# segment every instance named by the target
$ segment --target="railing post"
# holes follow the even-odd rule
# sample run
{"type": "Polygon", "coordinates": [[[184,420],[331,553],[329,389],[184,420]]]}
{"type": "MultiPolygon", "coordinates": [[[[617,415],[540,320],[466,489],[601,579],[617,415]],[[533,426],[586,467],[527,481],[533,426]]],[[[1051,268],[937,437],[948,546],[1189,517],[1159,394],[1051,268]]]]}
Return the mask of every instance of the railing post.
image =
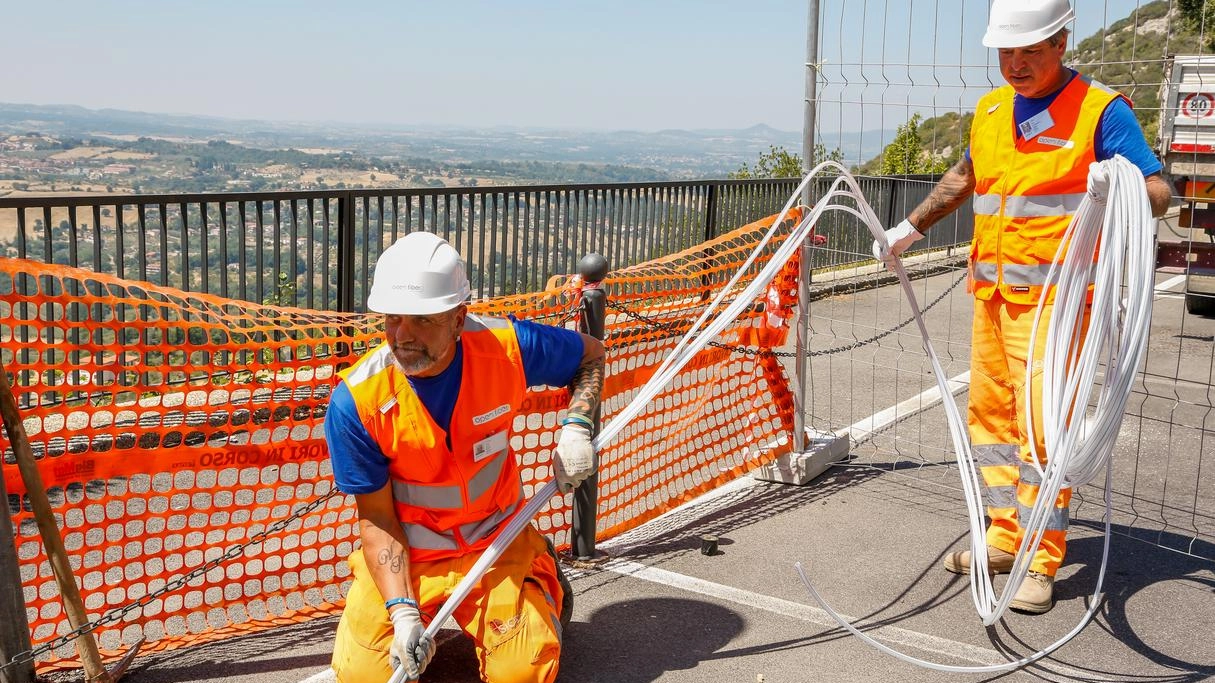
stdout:
{"type": "Polygon", "coordinates": [[[704,241],[710,241],[715,235],[717,224],[717,219],[718,187],[715,182],[710,181],[708,188],[706,202],[706,217],[704,231],[704,241]]]}
{"type": "MultiPolygon", "coordinates": [[[[15,656],[29,652],[32,647],[25,603],[16,552],[14,531],[8,505],[8,496],[2,469],[0,469],[0,501],[4,502],[3,513],[0,517],[0,576],[5,577],[0,583],[0,651],[0,666],[11,662],[15,656]]],[[[23,663],[0,668],[0,683],[35,683],[34,663],[32,659],[23,663]]]]}
{"type": "Polygon", "coordinates": [[[338,212],[337,267],[338,271],[337,294],[338,311],[353,312],[355,308],[354,288],[356,277],[354,272],[355,254],[355,240],[353,195],[349,192],[344,192],[338,198],[338,212]]]}
{"type": "MultiPolygon", "coordinates": [[[[602,280],[606,277],[608,270],[607,260],[600,254],[592,253],[583,257],[579,264],[579,271],[582,277],[580,331],[602,341],[605,337],[606,293],[602,286],[602,280]]],[[[587,561],[595,559],[597,500],[597,475],[599,454],[595,453],[597,470],[573,492],[571,540],[571,554],[578,560],[587,561]]],[[[599,433],[601,412],[597,405],[593,417],[595,434],[599,433]]]]}

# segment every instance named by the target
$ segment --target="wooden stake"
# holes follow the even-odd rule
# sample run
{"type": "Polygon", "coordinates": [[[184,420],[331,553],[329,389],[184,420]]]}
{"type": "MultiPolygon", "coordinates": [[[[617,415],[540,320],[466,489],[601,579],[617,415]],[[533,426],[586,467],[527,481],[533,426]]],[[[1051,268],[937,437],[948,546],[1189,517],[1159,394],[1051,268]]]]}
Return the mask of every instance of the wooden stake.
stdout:
{"type": "MultiPolygon", "coordinates": [[[[0,414],[12,444],[18,467],[26,488],[38,528],[59,589],[65,611],[72,629],[77,629],[89,622],[53,512],[28,442],[3,361],[0,359],[0,414]]],[[[92,631],[76,637],[76,645],[88,682],[113,683],[110,675],[105,669],[92,631]]]]}

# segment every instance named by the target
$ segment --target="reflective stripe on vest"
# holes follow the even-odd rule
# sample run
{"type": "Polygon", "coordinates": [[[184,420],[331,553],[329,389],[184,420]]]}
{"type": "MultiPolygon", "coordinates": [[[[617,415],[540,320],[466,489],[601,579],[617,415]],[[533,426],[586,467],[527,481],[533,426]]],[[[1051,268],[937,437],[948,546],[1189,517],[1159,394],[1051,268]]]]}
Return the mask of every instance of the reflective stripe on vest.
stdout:
{"type": "MultiPolygon", "coordinates": [[[[1015,286],[1041,286],[1045,285],[1051,264],[1027,265],[1004,264],[1003,269],[1003,283],[1015,286]]],[[[999,282],[999,265],[991,262],[975,262],[971,271],[974,282],[994,283],[999,282]]],[[[1092,284],[1096,273],[1090,268],[1088,281],[1092,284]]]]}
{"type": "MultiPolygon", "coordinates": [[[[437,551],[458,551],[460,546],[453,531],[437,532],[419,524],[402,523],[410,549],[437,551]]],[[[519,500],[507,510],[498,511],[479,521],[465,524],[458,527],[459,536],[469,545],[474,545],[496,530],[505,521],[511,518],[523,502],[519,500]]]]}
{"type": "MultiPolygon", "coordinates": [[[[1005,201],[1003,215],[1007,218],[1024,218],[1070,216],[1076,212],[1085,196],[1085,192],[1064,194],[1021,196],[1011,196],[1005,201]]],[[[1001,194],[984,194],[973,196],[973,208],[976,215],[996,216],[1000,215],[1001,194]]]]}
{"type": "MultiPolygon", "coordinates": [[[[425,508],[449,510],[464,508],[464,502],[460,486],[441,486],[417,484],[393,479],[392,483],[394,499],[399,503],[425,508]]],[[[468,496],[470,500],[476,500],[489,491],[498,480],[510,451],[504,449],[468,481],[468,496]]]]}

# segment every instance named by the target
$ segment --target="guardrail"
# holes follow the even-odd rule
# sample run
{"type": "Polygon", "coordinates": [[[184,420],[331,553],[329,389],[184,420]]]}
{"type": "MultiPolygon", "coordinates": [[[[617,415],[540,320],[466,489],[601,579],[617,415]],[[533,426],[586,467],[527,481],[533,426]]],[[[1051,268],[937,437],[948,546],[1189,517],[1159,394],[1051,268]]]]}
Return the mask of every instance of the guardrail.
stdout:
{"type": "MultiPolygon", "coordinates": [[[[128,195],[77,195],[0,198],[0,254],[83,268],[124,278],[242,300],[338,311],[362,311],[375,261],[382,249],[404,233],[420,230],[434,231],[453,243],[467,259],[475,298],[486,298],[538,290],[554,275],[575,273],[578,259],[589,252],[603,254],[614,269],[674,253],[779,210],[797,187],[797,179],[705,180],[647,183],[196,194],[128,195]]],[[[931,176],[861,179],[878,213],[896,223],[931,187],[931,176]]],[[[837,213],[819,233],[834,235],[829,248],[815,255],[816,268],[849,262],[868,252],[869,238],[856,221],[837,213]]],[[[933,230],[933,243],[970,241],[968,225],[957,231],[933,230]]],[[[821,181],[814,190],[825,193],[828,181],[821,181]]]]}

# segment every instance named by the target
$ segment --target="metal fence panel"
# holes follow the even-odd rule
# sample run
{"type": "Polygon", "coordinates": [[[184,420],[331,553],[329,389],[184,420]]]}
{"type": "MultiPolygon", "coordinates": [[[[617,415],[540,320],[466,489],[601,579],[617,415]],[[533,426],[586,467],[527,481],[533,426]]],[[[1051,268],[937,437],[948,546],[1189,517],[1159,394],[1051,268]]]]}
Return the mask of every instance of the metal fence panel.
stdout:
{"type": "MultiPolygon", "coordinates": [[[[873,173],[894,159],[881,155],[893,141],[907,141],[908,121],[919,114],[917,133],[921,146],[951,160],[968,145],[967,120],[980,96],[1003,83],[995,51],[981,46],[990,3],[986,0],[917,0],[903,4],[879,0],[821,0],[815,142],[830,152],[838,149],[846,165],[873,173]]],[[[1183,305],[1186,270],[1182,267],[1160,270],[1149,361],[1128,407],[1115,459],[1114,522],[1118,532],[1202,558],[1215,559],[1215,501],[1211,479],[1215,464],[1211,381],[1215,374],[1215,320],[1187,313],[1183,305]]],[[[834,296],[816,302],[813,312],[811,424],[825,431],[851,427],[854,441],[853,464],[895,470],[938,486],[952,486],[961,490],[941,409],[911,410],[890,424],[875,425],[874,415],[934,387],[904,296],[892,286],[861,294],[845,279],[834,296]]],[[[1189,25],[1181,16],[1182,3],[1133,0],[1073,1],[1077,15],[1065,62],[1129,96],[1155,150],[1160,92],[1168,77],[1168,55],[1187,52],[1210,53],[1211,26],[1189,25]]],[[[938,301],[928,313],[928,327],[949,375],[962,377],[968,368],[971,298],[964,292],[960,253],[938,275],[915,281],[921,306],[938,301]]],[[[860,178],[868,199],[888,228],[904,218],[932,186],[933,176],[904,174],[900,184],[860,178]]],[[[861,262],[869,252],[870,237],[854,218],[842,215],[827,230],[828,244],[815,250],[815,264],[861,262]]],[[[974,231],[968,206],[930,229],[929,239],[914,245],[917,253],[965,243],[974,231]]],[[[1101,491],[1089,485],[1073,501],[1073,523],[1096,524],[1104,510],[1101,491]]],[[[1159,241],[1211,241],[1209,235],[1179,227],[1176,209],[1159,224],[1159,241]]]]}

